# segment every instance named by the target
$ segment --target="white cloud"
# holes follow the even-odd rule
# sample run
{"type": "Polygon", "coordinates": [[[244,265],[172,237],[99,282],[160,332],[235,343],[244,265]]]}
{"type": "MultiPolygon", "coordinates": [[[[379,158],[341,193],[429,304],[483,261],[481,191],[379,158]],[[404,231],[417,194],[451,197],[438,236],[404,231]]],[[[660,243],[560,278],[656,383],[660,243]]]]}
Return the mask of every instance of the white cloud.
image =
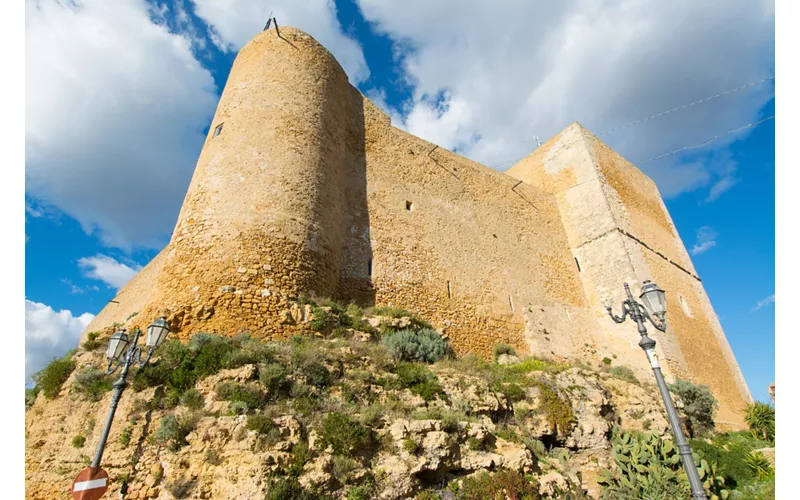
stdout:
{"type": "Polygon", "coordinates": [[[700,243],[696,243],[691,250],[691,254],[694,255],[700,254],[705,252],[716,245],[716,241],[707,241],[700,243]]]}
{"type": "Polygon", "coordinates": [[[43,368],[54,358],[62,357],[67,351],[76,347],[83,331],[95,316],[89,313],[84,313],[76,317],[68,310],[62,310],[56,313],[50,306],[25,299],[25,381],[29,381],[32,375],[43,368]]]}
{"type": "MultiPolygon", "coordinates": [[[[202,130],[209,123],[218,99],[211,74],[191,55],[192,37],[171,34],[165,26],[151,21],[146,0],[83,0],[79,2],[58,2],[51,0],[26,1],[26,191],[31,199],[41,200],[76,218],[87,232],[98,231],[104,243],[126,249],[135,246],[162,247],[171,232],[204,138],[202,130]]],[[[28,214],[40,215],[36,206],[28,214]]]]}
{"type": "Polygon", "coordinates": [[[83,269],[86,276],[90,278],[103,281],[110,287],[118,289],[122,287],[139,272],[142,266],[131,267],[108,256],[100,254],[93,257],[80,258],[78,262],[79,267],[83,269]]]}
{"type": "MultiPolygon", "coordinates": [[[[379,31],[396,40],[405,76],[414,89],[413,98],[401,108],[407,130],[485,164],[504,170],[536,147],[534,136],[549,138],[577,119],[595,134],[774,74],[774,10],[772,1],[734,1],[582,0],[554,2],[487,2],[462,0],[385,2],[378,0],[357,0],[365,17],[379,31]]],[[[753,121],[772,94],[771,82],[725,96],[600,137],[634,163],[692,144],[753,121]]],[[[735,170],[724,172],[674,155],[642,166],[667,196],[714,185],[708,199],[713,200],[731,187],[735,170]]],[[[724,150],[734,138],[726,137],[709,144],[710,149],[724,150]]]]}
{"type": "Polygon", "coordinates": [[[716,238],[717,234],[710,226],[703,226],[697,230],[697,241],[689,252],[693,255],[697,255],[703,253],[717,245],[716,238]]]}
{"type": "Polygon", "coordinates": [[[758,301],[755,306],[751,309],[751,313],[757,311],[761,309],[767,305],[776,303],[775,302],[775,294],[773,294],[763,299],[758,301]]]}
{"type": "Polygon", "coordinates": [[[356,84],[366,80],[370,75],[360,44],[352,38],[344,34],[336,16],[336,7],[333,0],[277,0],[270,2],[258,0],[195,0],[196,14],[210,25],[216,32],[213,42],[225,50],[238,50],[263,29],[271,11],[280,26],[294,26],[307,32],[328,49],[334,55],[348,75],[351,82],[356,84]]]}

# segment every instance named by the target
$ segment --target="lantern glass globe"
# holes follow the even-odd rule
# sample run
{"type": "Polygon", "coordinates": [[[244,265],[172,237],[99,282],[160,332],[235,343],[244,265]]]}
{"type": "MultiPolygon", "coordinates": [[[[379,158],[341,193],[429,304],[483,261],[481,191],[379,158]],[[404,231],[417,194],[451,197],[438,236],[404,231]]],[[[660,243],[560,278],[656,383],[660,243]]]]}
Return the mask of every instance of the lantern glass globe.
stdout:
{"type": "Polygon", "coordinates": [[[666,313],[666,300],[665,291],[661,289],[656,284],[647,280],[643,282],[642,291],[640,298],[645,307],[650,315],[658,318],[663,319],[666,313]]]}
{"type": "Polygon", "coordinates": [[[107,354],[108,360],[114,360],[119,358],[124,351],[129,341],[128,337],[123,328],[117,332],[113,334],[109,340],[107,354]]]}
{"type": "Polygon", "coordinates": [[[154,321],[148,328],[146,339],[146,347],[154,349],[162,345],[170,331],[165,317],[162,317],[154,321]]]}

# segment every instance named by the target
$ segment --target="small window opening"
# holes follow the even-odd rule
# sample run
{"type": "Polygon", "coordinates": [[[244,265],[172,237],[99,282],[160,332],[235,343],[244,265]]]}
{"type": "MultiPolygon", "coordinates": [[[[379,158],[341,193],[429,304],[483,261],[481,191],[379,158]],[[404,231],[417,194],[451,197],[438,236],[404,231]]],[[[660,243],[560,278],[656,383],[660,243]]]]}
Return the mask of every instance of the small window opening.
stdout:
{"type": "Polygon", "coordinates": [[[513,299],[511,295],[509,295],[509,303],[512,313],[515,310],[514,307],[513,299]]]}
{"type": "Polygon", "coordinates": [[[575,261],[578,271],[581,272],[581,267],[579,262],[577,258],[575,258],[575,261]]]}
{"type": "Polygon", "coordinates": [[[413,204],[411,201],[407,201],[405,202],[406,210],[409,211],[413,211],[413,204]]]}
{"type": "Polygon", "coordinates": [[[368,259],[367,268],[368,266],[368,274],[371,279],[372,275],[372,259],[368,259]]]}
{"type": "Polygon", "coordinates": [[[447,290],[448,298],[452,298],[451,282],[449,281],[447,281],[447,290]]]}
{"type": "Polygon", "coordinates": [[[215,129],[212,138],[217,137],[221,132],[223,128],[223,123],[220,123],[215,129]]]}

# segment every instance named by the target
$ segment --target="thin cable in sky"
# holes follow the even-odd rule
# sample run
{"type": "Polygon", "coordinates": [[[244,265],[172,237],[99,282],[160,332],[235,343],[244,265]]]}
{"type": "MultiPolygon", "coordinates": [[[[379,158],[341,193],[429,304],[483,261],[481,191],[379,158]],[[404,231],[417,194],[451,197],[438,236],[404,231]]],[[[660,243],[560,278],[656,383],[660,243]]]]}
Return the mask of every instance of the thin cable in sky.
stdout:
{"type": "MultiPolygon", "coordinates": [[[[766,78],[749,83],[733,89],[729,90],[689,103],[652,115],[648,117],[633,121],[602,132],[595,135],[599,137],[615,131],[635,125],[640,124],[655,118],[711,100],[775,79],[775,76],[766,78]]],[[[496,165],[492,168],[497,168],[511,163],[515,163],[520,160],[528,156],[530,152],[524,156],[513,160],[506,161],[496,165]]],[[[581,141],[583,139],[561,146],[565,148],[581,141]]],[[[752,124],[745,127],[744,128],[751,126],[752,124]]]]}
{"type": "MultiPolygon", "coordinates": [[[[695,145],[683,147],[670,152],[649,159],[638,163],[638,165],[643,165],[650,162],[667,157],[686,150],[700,148],[718,139],[719,135],[710,138],[702,142],[695,145]]],[[[725,136],[730,135],[736,132],[753,127],[772,119],[776,116],[772,115],[763,119],[729,131],[721,135],[725,136]]]]}

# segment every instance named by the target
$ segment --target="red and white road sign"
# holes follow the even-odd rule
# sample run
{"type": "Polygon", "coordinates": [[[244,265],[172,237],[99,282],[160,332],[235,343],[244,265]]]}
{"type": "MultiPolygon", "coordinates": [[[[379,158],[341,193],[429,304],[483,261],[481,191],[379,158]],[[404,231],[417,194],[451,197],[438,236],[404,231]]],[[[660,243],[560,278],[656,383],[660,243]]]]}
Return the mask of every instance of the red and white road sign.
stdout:
{"type": "Polygon", "coordinates": [[[108,489],[108,473],[101,468],[88,467],[79,473],[72,485],[72,495],[74,500],[99,500],[108,489]]]}

